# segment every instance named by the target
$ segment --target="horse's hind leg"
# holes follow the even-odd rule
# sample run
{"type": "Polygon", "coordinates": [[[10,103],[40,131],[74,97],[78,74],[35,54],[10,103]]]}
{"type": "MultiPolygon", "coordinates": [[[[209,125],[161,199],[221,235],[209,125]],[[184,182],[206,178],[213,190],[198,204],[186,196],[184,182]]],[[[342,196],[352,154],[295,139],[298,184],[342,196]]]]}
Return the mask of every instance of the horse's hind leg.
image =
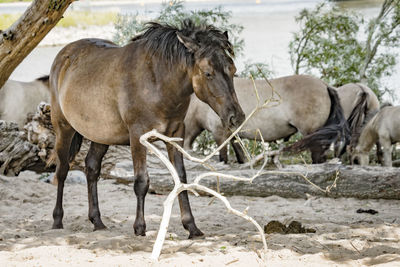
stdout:
{"type": "Polygon", "coordinates": [[[378,140],[376,143],[376,149],[377,161],[379,164],[383,164],[383,153],[380,142],[378,140]]]}
{"type": "Polygon", "coordinates": [[[62,204],[63,200],[63,196],[64,182],[66,178],[69,168],[69,152],[73,135],[75,134],[75,130],[65,121],[58,121],[54,120],[55,116],[52,113],[52,123],[55,130],[56,135],[55,150],[57,165],[54,179],[57,181],[57,196],[56,205],[53,211],[53,218],[54,220],[52,228],[55,229],[63,229],[62,219],[64,214],[62,204]]]}
{"type": "Polygon", "coordinates": [[[323,147],[318,147],[320,148],[312,147],[314,148],[310,148],[312,160],[312,163],[315,164],[324,163],[326,160],[325,152],[327,149],[323,147]]]}
{"type": "MultiPolygon", "coordinates": [[[[192,213],[189,200],[187,191],[183,191],[178,196],[179,200],[179,204],[181,212],[181,217],[182,223],[185,229],[189,231],[189,239],[193,238],[197,236],[201,236],[204,235],[197,227],[192,213]]],[[[176,148],[171,145],[167,143],[168,156],[178,173],[181,183],[187,183],[185,167],[184,168],[183,156],[176,148]]],[[[172,132],[171,136],[178,137],[182,137],[184,134],[184,130],[185,126],[183,124],[179,124],[176,130],[172,132]]]]}
{"type": "Polygon", "coordinates": [[[94,224],[94,230],[98,230],[106,228],[101,219],[100,211],[98,206],[97,183],[99,175],[100,175],[102,159],[106,153],[108,148],[108,145],[99,144],[92,141],[89,150],[85,160],[85,169],[87,181],[88,194],[89,208],[88,216],[90,221],[94,224]]]}
{"type": "Polygon", "coordinates": [[[379,142],[381,143],[383,152],[383,161],[382,166],[391,167],[392,167],[392,144],[390,138],[391,137],[381,137],[380,135],[379,142]]]}

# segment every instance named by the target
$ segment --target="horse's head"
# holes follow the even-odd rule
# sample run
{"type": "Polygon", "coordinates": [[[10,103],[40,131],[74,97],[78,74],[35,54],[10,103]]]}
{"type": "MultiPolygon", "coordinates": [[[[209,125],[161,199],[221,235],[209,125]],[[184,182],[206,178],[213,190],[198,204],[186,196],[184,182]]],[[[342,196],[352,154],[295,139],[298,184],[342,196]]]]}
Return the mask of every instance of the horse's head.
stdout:
{"type": "Polygon", "coordinates": [[[198,98],[209,105],[217,113],[225,127],[236,128],[244,121],[245,116],[239,104],[234,88],[233,77],[236,71],[235,65],[231,57],[233,54],[232,46],[228,40],[227,32],[222,32],[210,26],[207,26],[191,32],[177,32],[178,40],[185,46],[187,50],[193,54],[194,60],[191,71],[191,77],[194,92],[198,98]]]}
{"type": "Polygon", "coordinates": [[[354,165],[358,165],[365,166],[369,164],[369,157],[368,153],[364,152],[363,152],[357,147],[353,149],[352,149],[350,153],[349,153],[351,156],[351,164],[354,165]]]}

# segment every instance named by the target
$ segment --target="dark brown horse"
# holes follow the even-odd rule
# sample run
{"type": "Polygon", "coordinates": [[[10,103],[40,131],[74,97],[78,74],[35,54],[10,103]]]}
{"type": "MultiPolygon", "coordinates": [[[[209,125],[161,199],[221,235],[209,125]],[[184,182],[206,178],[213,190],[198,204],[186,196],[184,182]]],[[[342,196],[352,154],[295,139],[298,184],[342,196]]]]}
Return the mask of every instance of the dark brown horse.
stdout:
{"type": "MultiPolygon", "coordinates": [[[[141,135],[153,129],[167,136],[183,138],[185,130],[183,121],[193,92],[203,101],[209,104],[221,118],[227,128],[236,128],[244,119],[244,114],[238,103],[233,84],[233,76],[236,70],[233,60],[233,50],[227,34],[211,26],[196,26],[189,20],[182,22],[181,29],[155,23],[150,23],[144,33],[136,37],[126,46],[120,47],[109,41],[97,39],[84,39],[69,44],[59,52],[52,66],[50,76],[50,84],[52,96],[52,121],[56,134],[56,142],[55,149],[57,161],[56,177],[58,181],[57,201],[53,214],[54,221],[53,228],[62,228],[63,209],[62,204],[64,183],[69,167],[68,161],[77,153],[83,136],[92,141],[86,160],[86,169],[89,204],[89,219],[94,225],[95,230],[105,228],[100,216],[98,204],[97,185],[102,159],[110,145],[130,145],[132,154],[135,175],[134,190],[137,197],[136,219],[133,226],[136,235],[145,235],[146,226],[144,218],[144,200],[149,187],[149,181],[146,165],[146,148],[140,144],[139,139],[141,135]]],[[[189,231],[189,238],[202,235],[195,223],[186,191],[179,195],[179,201],[183,226],[189,231]]],[[[178,172],[182,182],[186,182],[186,174],[181,153],[167,143],[168,156],[178,172]]]]}

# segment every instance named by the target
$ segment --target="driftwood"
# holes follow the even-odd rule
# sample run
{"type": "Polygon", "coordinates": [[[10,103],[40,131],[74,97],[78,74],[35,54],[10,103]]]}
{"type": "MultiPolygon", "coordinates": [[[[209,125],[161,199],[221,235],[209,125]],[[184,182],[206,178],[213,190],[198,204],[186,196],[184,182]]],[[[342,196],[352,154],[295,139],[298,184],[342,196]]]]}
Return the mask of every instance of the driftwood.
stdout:
{"type": "MultiPolygon", "coordinates": [[[[239,181],[223,180],[219,182],[221,190],[225,195],[241,195],[263,197],[277,195],[282,197],[301,198],[306,198],[307,194],[316,196],[337,197],[371,198],[400,199],[400,169],[374,166],[363,167],[359,166],[350,166],[331,164],[321,164],[312,166],[294,165],[290,165],[276,171],[272,170],[268,171],[257,178],[251,184],[239,181]],[[332,185],[338,174],[336,185],[327,193],[321,191],[312,186],[299,174],[307,175],[308,179],[323,189],[332,185]]],[[[164,194],[170,191],[173,187],[173,183],[169,174],[164,174],[150,168],[149,173],[151,178],[150,183],[151,190],[155,193],[164,194]]],[[[237,168],[225,169],[224,173],[236,176],[250,176],[251,173],[237,168]]],[[[217,183],[216,178],[207,178],[202,180],[201,184],[212,189],[216,189],[217,183]]],[[[188,170],[188,182],[192,182],[192,178],[201,172],[188,170]]]]}
{"type": "Polygon", "coordinates": [[[0,121],[0,174],[13,175],[17,175],[20,171],[28,168],[33,165],[37,165],[40,160],[38,156],[39,148],[35,145],[27,141],[26,136],[24,132],[20,132],[16,123],[7,123],[3,121],[0,121]]]}

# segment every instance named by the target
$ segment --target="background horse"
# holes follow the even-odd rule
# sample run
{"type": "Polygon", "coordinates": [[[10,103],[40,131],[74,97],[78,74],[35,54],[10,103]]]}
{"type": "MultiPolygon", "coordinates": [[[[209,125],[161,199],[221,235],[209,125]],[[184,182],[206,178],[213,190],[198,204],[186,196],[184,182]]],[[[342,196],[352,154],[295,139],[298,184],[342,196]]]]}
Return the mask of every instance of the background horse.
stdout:
{"type": "MultiPolygon", "coordinates": [[[[269,142],[289,137],[298,131],[305,136],[319,130],[319,132],[293,147],[294,150],[310,149],[312,154],[313,162],[320,162],[324,160],[324,153],[327,148],[325,143],[333,143],[336,139],[348,136],[344,132],[347,126],[336,91],[330,88],[319,79],[306,75],[294,75],[270,80],[274,89],[280,96],[281,103],[261,110],[252,117],[239,134],[243,138],[255,139],[260,140],[255,129],[259,129],[265,142],[269,142]]],[[[201,131],[205,129],[210,131],[219,145],[229,136],[217,115],[206,105],[192,96],[188,113],[185,119],[186,131],[184,144],[186,148],[190,148],[194,140],[201,131]]],[[[253,83],[250,79],[234,78],[235,88],[241,107],[247,115],[257,106],[257,99],[254,89],[253,83]]],[[[272,95],[272,89],[264,80],[255,80],[261,102],[269,99],[272,95]]],[[[234,148],[239,162],[243,162],[244,158],[237,144],[233,143],[234,148]]],[[[227,153],[226,148],[220,151],[220,159],[227,162],[227,153]]]]}
{"type": "Polygon", "coordinates": [[[38,104],[43,101],[49,103],[50,101],[50,94],[48,80],[49,82],[49,76],[43,76],[31,82],[23,82],[8,80],[0,90],[0,120],[11,121],[16,122],[21,130],[22,129],[28,113],[36,112],[38,104]]]}
{"type": "MultiPolygon", "coordinates": [[[[131,149],[135,175],[134,190],[137,197],[136,219],[133,227],[136,235],[145,235],[144,202],[149,185],[146,163],[146,148],[140,144],[139,139],[141,135],[153,129],[170,137],[184,137],[184,119],[193,91],[199,99],[209,104],[225,123],[225,127],[236,127],[244,121],[244,114],[238,103],[233,86],[233,76],[236,70],[233,60],[233,50],[227,34],[211,26],[196,26],[189,20],[182,22],[181,29],[155,23],[149,23],[144,33],[136,37],[126,46],[120,47],[109,41],[97,39],[85,39],[74,42],[63,48],[56,57],[51,69],[50,80],[52,99],[51,119],[56,135],[55,153],[57,160],[56,177],[58,181],[57,200],[53,215],[54,220],[53,228],[62,228],[63,209],[62,204],[64,183],[69,167],[68,161],[78,152],[83,136],[92,141],[85,161],[89,201],[89,219],[94,225],[95,230],[105,228],[100,216],[98,204],[97,185],[102,159],[110,145],[130,145],[131,149]]],[[[196,226],[190,207],[187,192],[183,191],[179,196],[179,201],[183,226],[190,232],[189,238],[203,234],[196,226]]],[[[177,170],[182,182],[186,182],[186,174],[181,153],[171,145],[167,144],[168,156],[177,170]]]]}
{"type": "Polygon", "coordinates": [[[357,146],[356,146],[352,155],[352,162],[362,165],[369,165],[369,152],[374,144],[378,141],[382,145],[383,155],[383,166],[392,166],[392,145],[400,141],[400,106],[384,106],[365,126],[362,130],[357,146]]]}
{"type": "MultiPolygon", "coordinates": [[[[379,111],[380,105],[379,101],[377,97],[373,91],[368,87],[362,84],[357,83],[350,83],[337,88],[336,87],[340,101],[343,111],[345,117],[348,122],[350,128],[351,134],[351,140],[347,149],[349,151],[355,148],[358,142],[359,137],[362,129],[371,118],[379,111]]],[[[335,144],[335,156],[340,157],[346,150],[339,151],[339,144],[335,144]]],[[[379,144],[377,144],[378,151],[380,147],[379,144]]]]}

